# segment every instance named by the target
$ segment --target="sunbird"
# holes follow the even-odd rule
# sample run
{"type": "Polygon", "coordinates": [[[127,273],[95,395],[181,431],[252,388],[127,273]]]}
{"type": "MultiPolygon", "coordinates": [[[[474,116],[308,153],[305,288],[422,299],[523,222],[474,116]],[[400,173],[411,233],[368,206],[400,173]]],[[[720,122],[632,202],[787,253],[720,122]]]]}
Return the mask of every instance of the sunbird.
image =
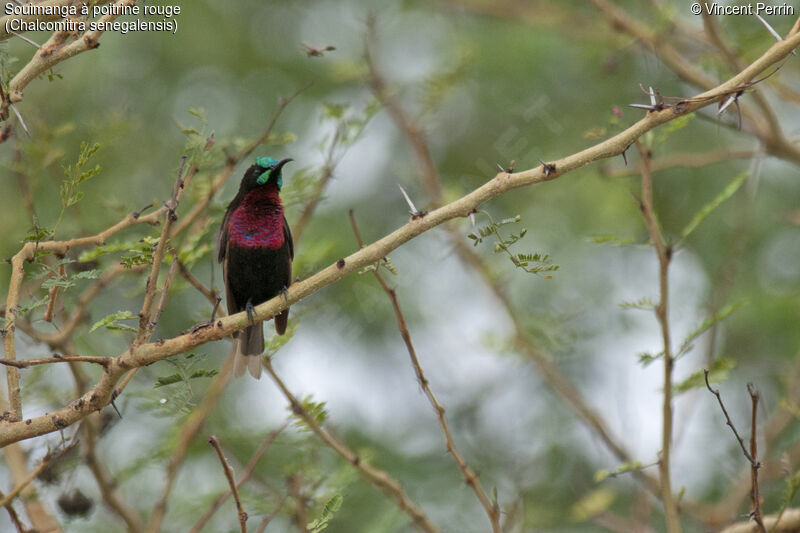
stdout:
{"type": "MultiPolygon", "coordinates": [[[[285,292],[291,283],[294,243],[279,194],[282,186],[282,167],[293,159],[289,158],[279,160],[265,156],[256,158],[254,164],[247,169],[241,181],[239,191],[227,207],[220,229],[218,261],[222,263],[228,313],[233,314],[246,309],[252,325],[233,335],[237,340],[237,352],[234,374],[238,377],[244,374],[246,368],[258,380],[261,375],[261,355],[265,349],[262,322],[253,323],[253,307],[285,292]]],[[[289,311],[288,307],[273,318],[277,334],[282,335],[286,332],[289,311]]]]}

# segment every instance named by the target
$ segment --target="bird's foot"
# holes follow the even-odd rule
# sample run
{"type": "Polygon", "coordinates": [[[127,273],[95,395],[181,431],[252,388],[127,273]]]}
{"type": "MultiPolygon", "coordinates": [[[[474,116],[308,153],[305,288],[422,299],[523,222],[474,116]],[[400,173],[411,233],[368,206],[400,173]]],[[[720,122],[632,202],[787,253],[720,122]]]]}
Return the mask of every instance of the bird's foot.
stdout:
{"type": "Polygon", "coordinates": [[[283,296],[284,300],[288,302],[288,286],[283,286],[281,290],[280,289],[280,294],[283,296]]]}

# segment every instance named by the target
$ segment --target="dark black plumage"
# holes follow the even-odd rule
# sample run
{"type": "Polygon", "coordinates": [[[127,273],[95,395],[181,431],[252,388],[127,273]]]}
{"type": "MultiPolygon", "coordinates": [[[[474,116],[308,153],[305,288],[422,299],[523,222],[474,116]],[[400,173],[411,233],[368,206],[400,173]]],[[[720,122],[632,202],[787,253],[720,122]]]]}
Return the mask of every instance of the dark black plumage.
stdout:
{"type": "MultiPolygon", "coordinates": [[[[291,232],[285,217],[279,194],[282,183],[281,168],[292,159],[277,160],[261,156],[244,174],[237,194],[228,206],[220,228],[218,261],[222,263],[228,313],[232,314],[254,307],[282,293],[291,284],[291,271],[294,252],[291,232]]],[[[239,377],[247,368],[254,377],[259,378],[261,373],[261,355],[264,349],[263,325],[259,322],[238,333],[235,373],[239,377]]],[[[274,318],[276,333],[283,335],[286,329],[289,311],[288,307],[274,318]]]]}

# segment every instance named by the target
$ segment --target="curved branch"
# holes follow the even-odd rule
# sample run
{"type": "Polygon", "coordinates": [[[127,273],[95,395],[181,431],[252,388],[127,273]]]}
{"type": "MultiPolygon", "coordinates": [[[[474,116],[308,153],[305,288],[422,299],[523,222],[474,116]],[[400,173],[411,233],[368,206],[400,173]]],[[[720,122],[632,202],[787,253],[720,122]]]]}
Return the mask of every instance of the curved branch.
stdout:
{"type": "MultiPolygon", "coordinates": [[[[740,73],[716,88],[684,101],[682,105],[651,112],[624,131],[609,139],[575,154],[549,163],[546,170],[541,166],[517,173],[500,173],[479,188],[459,199],[411,221],[388,235],[302,281],[291,285],[285,295],[278,296],[256,307],[254,320],[268,319],[294,303],[309,296],[349,274],[378,261],[403,244],[427,231],[449,220],[467,216],[484,202],[514,189],[554,179],[596,161],[621,154],[640,136],[662,124],[723,99],[769,67],[786,57],[800,42],[800,32],[774,45],[758,59],[740,73]]],[[[53,412],[27,420],[6,421],[0,422],[0,446],[35,436],[52,432],[73,423],[109,403],[115,384],[129,370],[158,361],[208,342],[226,337],[232,333],[250,325],[246,311],[220,319],[213,326],[196,329],[192,332],[159,342],[142,344],[116,357],[94,388],[72,403],[53,412]]],[[[17,300],[6,312],[16,307],[17,300]]]]}

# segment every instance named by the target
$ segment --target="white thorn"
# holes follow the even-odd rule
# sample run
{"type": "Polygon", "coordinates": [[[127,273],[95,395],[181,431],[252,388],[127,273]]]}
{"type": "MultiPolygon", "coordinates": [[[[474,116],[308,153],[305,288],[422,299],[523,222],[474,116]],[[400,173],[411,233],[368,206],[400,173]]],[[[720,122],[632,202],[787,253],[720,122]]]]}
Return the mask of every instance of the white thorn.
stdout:
{"type": "Polygon", "coordinates": [[[473,227],[477,226],[476,225],[475,219],[474,212],[469,213],[469,217],[473,227]]]}
{"type": "Polygon", "coordinates": [[[41,45],[40,45],[31,39],[27,37],[12,30],[9,30],[9,32],[18,37],[24,41],[39,49],[41,48],[41,45]]]}
{"type": "Polygon", "coordinates": [[[764,18],[757,14],[755,15],[759,20],[766,28],[778,42],[782,41],[783,39],[779,33],[771,27],[771,26],[764,18]]]}
{"type": "Polygon", "coordinates": [[[412,215],[418,213],[420,213],[419,212],[406,192],[403,187],[399,184],[397,184],[406,201],[410,208],[410,211],[412,215]]]}
{"type": "Polygon", "coordinates": [[[21,114],[18,110],[16,106],[12,103],[10,106],[16,115],[23,129],[28,135],[28,136],[32,136],[31,135],[25,123],[21,114]]]}
{"type": "Polygon", "coordinates": [[[654,108],[657,104],[657,102],[654,90],[652,86],[649,87],[649,92],[651,104],[654,108]]]}
{"type": "Polygon", "coordinates": [[[736,100],[736,95],[731,95],[720,108],[717,113],[718,116],[722,114],[728,106],[736,100]]]}

